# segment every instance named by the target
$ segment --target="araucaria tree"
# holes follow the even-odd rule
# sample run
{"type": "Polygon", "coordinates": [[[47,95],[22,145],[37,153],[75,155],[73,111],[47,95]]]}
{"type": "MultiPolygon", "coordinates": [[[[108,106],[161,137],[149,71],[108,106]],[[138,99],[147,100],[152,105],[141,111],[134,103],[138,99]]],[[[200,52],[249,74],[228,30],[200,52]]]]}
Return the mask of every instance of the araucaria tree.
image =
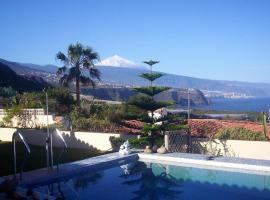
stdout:
{"type": "Polygon", "coordinates": [[[154,100],[155,95],[156,95],[171,88],[167,87],[159,86],[154,86],[153,83],[155,80],[163,76],[163,74],[161,73],[153,73],[152,69],[153,65],[154,65],[160,62],[156,61],[151,60],[149,61],[144,61],[144,63],[150,66],[150,73],[144,73],[140,74],[140,77],[144,78],[150,82],[150,85],[145,87],[139,87],[135,88],[135,90],[142,94],[134,98],[130,101],[130,104],[134,105],[139,108],[143,110],[148,113],[149,118],[144,120],[145,123],[143,131],[148,133],[148,134],[151,138],[151,142],[153,146],[153,143],[155,133],[158,133],[161,129],[162,125],[162,118],[159,119],[155,118],[154,113],[156,110],[167,106],[172,104],[172,102],[158,101],[154,100]]]}
{"type": "Polygon", "coordinates": [[[61,52],[57,52],[56,58],[63,63],[63,67],[58,68],[57,74],[62,76],[60,79],[60,84],[64,86],[68,86],[70,82],[71,83],[75,81],[76,97],[77,105],[80,106],[80,84],[87,85],[95,86],[96,81],[100,80],[100,71],[94,67],[94,63],[99,60],[99,56],[97,52],[93,51],[93,49],[89,47],[86,47],[79,43],[76,44],[71,44],[68,48],[67,56],[61,52]],[[89,75],[85,75],[85,71],[89,71],[89,75]]]}

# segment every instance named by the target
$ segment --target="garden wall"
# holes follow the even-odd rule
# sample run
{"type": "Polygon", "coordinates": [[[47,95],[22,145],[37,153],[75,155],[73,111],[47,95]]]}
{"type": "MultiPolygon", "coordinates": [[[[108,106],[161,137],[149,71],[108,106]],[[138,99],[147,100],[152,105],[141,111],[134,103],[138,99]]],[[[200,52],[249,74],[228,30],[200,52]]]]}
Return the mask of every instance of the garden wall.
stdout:
{"type": "MultiPolygon", "coordinates": [[[[47,121],[47,115],[29,115],[23,120],[16,118],[18,117],[13,117],[11,121],[11,126],[14,127],[25,127],[29,128],[42,127],[46,127],[47,121]],[[22,121],[24,122],[23,125],[21,125],[22,121]]],[[[54,124],[53,117],[52,115],[48,115],[48,124],[54,124]]],[[[0,114],[0,122],[3,122],[3,120],[5,116],[0,114]]]]}
{"type": "MultiPolygon", "coordinates": [[[[68,145],[68,147],[73,148],[87,149],[91,149],[95,148],[103,151],[110,150],[111,150],[112,146],[109,140],[110,136],[121,137],[127,139],[131,137],[138,137],[135,135],[129,135],[117,133],[105,133],[83,132],[77,132],[61,131],[63,137],[66,141],[68,145]]],[[[25,137],[25,139],[29,144],[41,146],[45,146],[46,135],[47,135],[46,131],[42,130],[30,129],[20,129],[20,133],[25,137]]],[[[17,129],[11,128],[0,128],[0,140],[5,141],[12,141],[12,135],[16,130],[17,129]]],[[[61,141],[58,136],[57,137],[55,132],[53,135],[53,146],[56,147],[63,147],[63,143],[61,141]]]]}
{"type": "Polygon", "coordinates": [[[262,141],[254,141],[232,140],[215,140],[201,139],[195,138],[197,139],[193,139],[192,146],[196,153],[196,148],[199,153],[205,153],[215,155],[220,154],[226,156],[236,157],[247,158],[259,159],[270,160],[270,142],[262,141]]]}

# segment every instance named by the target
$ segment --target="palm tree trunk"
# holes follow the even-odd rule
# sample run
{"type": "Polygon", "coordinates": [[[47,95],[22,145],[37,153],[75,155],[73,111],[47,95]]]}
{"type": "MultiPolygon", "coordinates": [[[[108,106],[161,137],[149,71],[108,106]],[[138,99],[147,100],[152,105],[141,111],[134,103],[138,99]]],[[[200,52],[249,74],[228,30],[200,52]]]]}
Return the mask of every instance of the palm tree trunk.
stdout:
{"type": "Polygon", "coordinates": [[[76,76],[76,101],[78,106],[80,106],[80,83],[79,76],[76,76]]]}

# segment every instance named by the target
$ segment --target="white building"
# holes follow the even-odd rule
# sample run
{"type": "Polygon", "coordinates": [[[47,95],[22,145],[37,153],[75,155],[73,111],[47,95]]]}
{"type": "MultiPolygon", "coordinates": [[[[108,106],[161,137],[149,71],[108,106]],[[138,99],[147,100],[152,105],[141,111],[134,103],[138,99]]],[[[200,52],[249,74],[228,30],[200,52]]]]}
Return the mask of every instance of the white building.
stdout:
{"type": "MultiPolygon", "coordinates": [[[[153,117],[155,120],[166,116],[168,113],[166,108],[164,107],[165,108],[161,108],[154,111],[153,116],[153,117]]],[[[149,117],[152,117],[152,113],[150,112],[148,112],[149,117]]]]}

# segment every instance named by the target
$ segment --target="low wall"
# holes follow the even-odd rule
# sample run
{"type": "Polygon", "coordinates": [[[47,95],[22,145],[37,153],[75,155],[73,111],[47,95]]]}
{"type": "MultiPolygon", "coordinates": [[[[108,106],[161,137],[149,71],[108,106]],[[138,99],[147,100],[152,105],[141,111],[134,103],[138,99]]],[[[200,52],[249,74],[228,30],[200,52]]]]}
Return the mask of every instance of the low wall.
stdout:
{"type": "MultiPolygon", "coordinates": [[[[26,115],[25,119],[23,120],[17,118],[19,117],[14,117],[12,118],[10,126],[15,127],[24,127],[31,128],[42,127],[46,127],[47,123],[47,115],[26,115]],[[23,124],[20,124],[21,123],[23,124]]],[[[53,117],[52,115],[48,115],[48,124],[54,124],[53,117]]],[[[4,119],[5,115],[0,115],[0,122],[3,122],[3,117],[4,119]]]]}
{"type": "MultiPolygon", "coordinates": [[[[127,139],[133,137],[138,137],[135,135],[129,135],[117,133],[105,133],[83,132],[77,132],[61,131],[63,137],[66,141],[69,148],[92,149],[96,149],[104,151],[112,149],[112,146],[109,140],[111,136],[117,137],[121,137],[127,139]]],[[[25,139],[29,144],[41,146],[45,146],[46,137],[47,135],[46,131],[42,130],[28,129],[20,129],[20,133],[25,137],[25,139]]],[[[12,134],[18,129],[10,128],[0,128],[0,140],[5,141],[12,141],[12,134]]],[[[63,143],[55,133],[53,135],[53,147],[63,147],[63,143]]]]}
{"type": "Polygon", "coordinates": [[[235,157],[248,158],[257,159],[270,160],[270,142],[262,141],[254,141],[232,140],[214,140],[210,141],[206,139],[197,139],[193,140],[193,144],[194,148],[201,148],[201,153],[206,153],[214,155],[220,154],[226,156],[235,157]]]}

